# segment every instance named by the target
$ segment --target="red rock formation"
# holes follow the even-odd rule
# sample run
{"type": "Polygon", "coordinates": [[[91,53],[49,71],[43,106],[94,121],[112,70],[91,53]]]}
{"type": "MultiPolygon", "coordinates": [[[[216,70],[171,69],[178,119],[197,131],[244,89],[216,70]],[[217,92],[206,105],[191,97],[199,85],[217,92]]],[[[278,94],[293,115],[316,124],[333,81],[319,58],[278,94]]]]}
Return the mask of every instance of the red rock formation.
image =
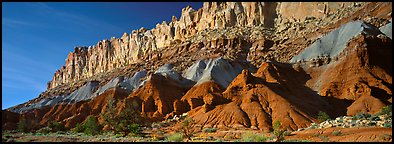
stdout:
{"type": "MultiPolygon", "coordinates": [[[[279,88],[272,83],[267,82],[261,77],[253,77],[248,71],[244,70],[241,75],[240,73],[223,93],[224,97],[232,100],[233,101],[227,104],[218,105],[209,111],[204,111],[202,107],[200,107],[190,111],[189,114],[196,122],[202,125],[218,127],[245,127],[256,128],[265,131],[270,131],[273,123],[276,120],[280,120],[282,124],[293,130],[302,127],[309,125],[315,119],[309,115],[316,110],[311,110],[305,112],[292,103],[292,101],[287,100],[290,92],[284,91],[285,93],[276,90],[279,88]]],[[[307,105],[307,102],[303,103],[307,105]]]]}
{"type": "MultiPolygon", "coordinates": [[[[348,110],[347,114],[352,115],[358,112],[366,112],[375,113],[384,106],[383,103],[386,104],[392,103],[392,92],[391,88],[392,82],[392,61],[392,55],[391,40],[386,38],[368,37],[360,35],[349,43],[347,48],[332,62],[326,66],[308,68],[306,73],[309,73],[312,78],[307,83],[308,86],[317,91],[320,95],[328,97],[333,97],[338,99],[342,99],[355,101],[348,110]],[[377,102],[372,108],[368,106],[356,106],[356,103],[364,103],[364,100],[357,100],[361,98],[364,99],[369,99],[377,102]]],[[[371,103],[365,103],[367,105],[371,105],[371,103]]]]}
{"type": "Polygon", "coordinates": [[[168,114],[174,111],[173,103],[177,100],[179,100],[186,91],[175,81],[169,78],[166,78],[160,75],[152,74],[151,77],[144,86],[132,93],[129,97],[131,98],[135,97],[141,101],[141,111],[144,116],[151,118],[155,121],[156,120],[161,120],[168,114]]]}
{"type": "Polygon", "coordinates": [[[221,93],[222,91],[219,85],[213,82],[207,82],[200,84],[191,88],[182,98],[183,99],[180,100],[185,101],[189,104],[191,110],[199,106],[201,106],[205,104],[212,105],[218,105],[224,103],[226,103],[226,100],[222,98],[221,93]]]}
{"type": "MultiPolygon", "coordinates": [[[[252,32],[263,32],[263,29],[252,29],[261,25],[270,27],[288,22],[304,21],[309,16],[325,19],[337,10],[353,4],[351,3],[247,3],[232,2],[224,3],[205,3],[201,9],[195,10],[190,7],[182,8],[182,14],[178,21],[176,17],[169,23],[158,24],[151,30],[141,29],[126,33],[121,38],[99,41],[96,46],[84,47],[76,47],[74,51],[69,53],[64,66],[54,74],[52,81],[48,83],[48,89],[56,91],[50,95],[67,93],[80,86],[82,81],[89,78],[95,79],[104,83],[104,79],[130,72],[143,67],[151,73],[164,63],[178,64],[182,71],[197,60],[222,56],[231,60],[244,61],[248,58],[252,64],[260,66],[257,72],[252,74],[245,70],[233,80],[227,88],[222,89],[215,82],[207,82],[186,89],[173,80],[153,73],[144,86],[130,94],[118,88],[111,89],[89,101],[84,101],[69,105],[64,104],[32,110],[21,115],[2,111],[3,129],[14,129],[19,118],[27,118],[42,125],[54,120],[62,121],[70,128],[81,122],[89,115],[97,116],[105,111],[108,98],[114,98],[120,102],[116,109],[122,110],[130,101],[142,115],[152,121],[167,119],[185,112],[203,127],[245,127],[267,131],[271,131],[273,122],[278,120],[291,131],[307,126],[314,121],[318,111],[323,111],[334,117],[344,115],[353,115],[359,112],[376,113],[384,106],[392,103],[392,57],[391,40],[384,37],[370,37],[361,35],[353,39],[339,56],[326,63],[311,67],[308,63],[291,65],[286,62],[323,34],[354,19],[360,19],[368,15],[380,18],[390,18],[391,8],[387,3],[363,3],[357,11],[346,17],[305,34],[298,27],[283,34],[277,33],[276,40],[267,35],[252,37],[252,32]],[[68,87],[61,90],[56,89],[62,85],[68,87]],[[270,59],[273,62],[263,62],[270,59]],[[278,16],[278,21],[273,21],[278,16]]],[[[34,99],[31,103],[41,100],[34,99]]]]}

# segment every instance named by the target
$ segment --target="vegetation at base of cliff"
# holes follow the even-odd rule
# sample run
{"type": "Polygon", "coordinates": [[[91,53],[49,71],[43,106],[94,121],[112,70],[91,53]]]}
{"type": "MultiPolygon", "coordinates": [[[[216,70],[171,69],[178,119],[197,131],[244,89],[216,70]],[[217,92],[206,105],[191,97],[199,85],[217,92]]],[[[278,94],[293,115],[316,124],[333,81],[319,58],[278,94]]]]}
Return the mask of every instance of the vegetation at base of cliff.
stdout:
{"type": "Polygon", "coordinates": [[[265,136],[260,134],[256,134],[252,132],[247,132],[243,134],[242,133],[241,140],[243,142],[265,142],[269,139],[265,136]]]}
{"type": "Polygon", "coordinates": [[[278,120],[276,120],[273,125],[273,134],[275,137],[275,141],[279,142],[284,140],[285,133],[287,136],[288,134],[285,130],[284,132],[282,125],[281,127],[281,122],[278,120]]]}
{"type": "Polygon", "coordinates": [[[23,132],[30,132],[31,130],[31,122],[29,120],[25,119],[21,119],[17,124],[17,127],[18,131],[23,132]]]}
{"type": "Polygon", "coordinates": [[[330,116],[326,113],[322,111],[319,111],[319,112],[316,118],[320,121],[318,122],[324,122],[322,121],[330,120],[330,116]]]}
{"type": "Polygon", "coordinates": [[[134,109],[134,106],[132,102],[126,102],[124,107],[119,113],[119,110],[115,108],[119,106],[120,106],[121,102],[116,103],[115,105],[116,101],[113,98],[109,99],[107,104],[106,107],[106,111],[102,114],[100,115],[103,120],[104,120],[104,124],[108,125],[109,129],[115,133],[116,134],[122,133],[125,137],[125,135],[129,135],[130,133],[134,134],[138,134],[141,130],[140,127],[141,127],[140,123],[142,122],[142,119],[138,112],[134,109]]]}
{"type": "Polygon", "coordinates": [[[183,136],[182,133],[175,133],[173,134],[172,134],[166,137],[166,141],[173,142],[179,142],[183,140],[183,136]]]}
{"type": "Polygon", "coordinates": [[[99,124],[97,118],[91,115],[89,115],[85,120],[84,122],[76,124],[76,126],[72,129],[70,129],[74,132],[82,132],[86,134],[87,135],[96,135],[101,133],[102,126],[99,124]]]}
{"type": "Polygon", "coordinates": [[[66,131],[66,130],[65,126],[61,123],[55,120],[56,121],[53,121],[49,122],[48,127],[51,131],[51,132],[66,131]]]}
{"type": "Polygon", "coordinates": [[[183,122],[182,133],[183,131],[183,136],[189,140],[191,140],[192,135],[193,137],[194,131],[193,127],[195,123],[196,122],[192,121],[194,120],[188,117],[186,117],[183,122]]]}

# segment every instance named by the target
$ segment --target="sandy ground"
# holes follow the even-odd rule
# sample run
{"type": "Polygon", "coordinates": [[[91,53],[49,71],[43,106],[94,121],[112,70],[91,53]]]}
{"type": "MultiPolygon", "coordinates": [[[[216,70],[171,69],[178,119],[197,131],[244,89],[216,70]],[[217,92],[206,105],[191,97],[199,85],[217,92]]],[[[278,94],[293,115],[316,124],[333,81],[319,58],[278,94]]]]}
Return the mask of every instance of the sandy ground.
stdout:
{"type": "MultiPolygon", "coordinates": [[[[298,141],[321,142],[392,142],[392,128],[363,127],[361,128],[336,128],[320,129],[306,130],[297,132],[293,132],[289,135],[285,137],[285,141],[298,141]]],[[[133,137],[129,136],[123,137],[116,136],[108,133],[94,136],[88,136],[81,133],[72,133],[68,132],[47,134],[31,133],[19,133],[3,132],[2,137],[2,142],[66,142],[125,142],[148,141],[165,141],[165,137],[172,133],[157,134],[154,136],[152,135],[158,131],[145,130],[143,136],[144,137],[133,137]]],[[[200,131],[193,134],[192,141],[209,141],[213,142],[228,141],[233,142],[242,141],[242,134],[249,131],[263,135],[269,138],[273,134],[266,133],[262,133],[257,130],[236,129],[220,129],[213,133],[209,133],[200,131]]]]}

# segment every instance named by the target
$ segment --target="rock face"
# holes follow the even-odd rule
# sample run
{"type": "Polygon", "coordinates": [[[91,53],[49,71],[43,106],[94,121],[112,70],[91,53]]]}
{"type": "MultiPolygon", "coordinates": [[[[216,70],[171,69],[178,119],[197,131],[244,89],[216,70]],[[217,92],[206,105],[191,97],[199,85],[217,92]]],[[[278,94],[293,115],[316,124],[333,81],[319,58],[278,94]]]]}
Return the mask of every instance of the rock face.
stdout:
{"type": "Polygon", "coordinates": [[[116,68],[124,67],[130,64],[138,63],[144,60],[152,58],[152,54],[168,47],[176,41],[184,41],[194,35],[207,29],[222,29],[228,27],[246,27],[263,25],[267,27],[273,27],[274,23],[274,19],[281,15],[283,19],[293,19],[302,20],[306,15],[321,16],[341,8],[352,3],[327,3],[323,4],[309,3],[305,4],[293,3],[282,3],[246,2],[206,2],[201,9],[195,10],[191,7],[183,8],[181,16],[178,21],[174,16],[172,22],[165,22],[156,25],[156,27],[150,30],[143,28],[138,30],[134,30],[129,34],[125,32],[121,38],[112,38],[108,40],[99,41],[96,45],[87,47],[75,47],[74,52],[70,52],[67,57],[65,66],[56,71],[52,79],[48,84],[48,90],[63,84],[67,84],[75,82],[79,80],[92,78],[93,76],[110,71],[116,68]],[[299,6],[307,8],[306,11],[302,11],[301,14],[294,15],[293,9],[302,10],[299,6]]]}
{"type": "Polygon", "coordinates": [[[106,91],[112,88],[118,87],[123,89],[127,92],[130,93],[135,89],[139,87],[142,83],[142,79],[144,79],[146,75],[146,71],[140,71],[135,73],[133,77],[130,78],[126,78],[122,76],[117,77],[111,80],[104,85],[99,87],[99,82],[95,81],[91,81],[86,83],[86,84],[72,92],[71,94],[62,95],[58,96],[46,97],[43,98],[37,102],[35,102],[18,107],[11,108],[10,111],[14,112],[21,113],[34,109],[40,108],[46,106],[52,106],[62,104],[73,104],[79,102],[93,99],[97,96],[102,94],[106,91]]]}
{"type": "Polygon", "coordinates": [[[104,111],[110,97],[119,101],[118,109],[131,102],[146,122],[162,121],[185,113],[198,124],[207,127],[253,128],[268,132],[272,130],[272,124],[278,119],[289,131],[304,128],[317,121],[316,116],[320,110],[334,117],[356,114],[360,112],[375,114],[383,107],[392,103],[392,59],[391,20],[391,3],[297,3],[227,2],[207,2],[198,10],[188,7],[182,9],[182,16],[178,19],[174,16],[171,22],[164,22],[149,30],[143,28],[126,33],[122,37],[99,41],[96,46],[84,47],[77,47],[69,54],[65,65],[55,73],[52,81],[48,83],[48,90],[35,99],[2,112],[4,129],[15,129],[17,119],[28,118],[42,126],[53,120],[62,121],[69,129],[81,122],[89,115],[97,116],[104,111]]]}
{"type": "Polygon", "coordinates": [[[48,89],[55,88],[55,87],[64,83],[70,83],[80,79],[89,78],[97,74],[109,71],[116,68],[139,62],[139,60],[151,53],[169,46],[172,41],[179,40],[183,41],[185,38],[195,34],[199,31],[207,29],[215,29],[233,26],[252,26],[261,24],[264,20],[263,9],[263,3],[241,3],[237,2],[231,3],[225,3],[215,2],[213,3],[204,3],[203,8],[196,10],[190,7],[183,8],[181,17],[177,21],[175,17],[172,22],[159,24],[151,30],[147,30],[144,28],[132,31],[130,35],[126,33],[120,38],[112,38],[109,40],[103,40],[98,42],[97,45],[88,47],[76,47],[74,52],[70,52],[66,60],[66,65],[59,70],[57,70],[52,80],[48,85],[48,89]]]}
{"type": "Polygon", "coordinates": [[[335,3],[329,2],[284,2],[278,4],[278,13],[282,16],[280,17],[286,18],[293,21],[303,21],[308,17],[323,17],[329,14],[333,14],[336,11],[340,9],[344,9],[346,7],[350,5],[361,6],[361,3],[357,3],[339,2],[335,3]]]}
{"type": "Polygon", "coordinates": [[[346,46],[347,42],[354,37],[360,34],[363,34],[372,36],[376,36],[381,33],[377,28],[369,24],[367,24],[361,21],[354,21],[356,22],[351,22],[344,25],[334,30],[315,42],[307,48],[300,54],[296,56],[295,56],[289,61],[294,63],[298,61],[311,61],[312,59],[316,59],[320,57],[328,57],[332,59],[333,58],[343,51],[343,50],[346,46]]]}
{"type": "Polygon", "coordinates": [[[226,88],[233,79],[239,74],[240,74],[243,68],[239,63],[235,63],[231,64],[228,60],[221,58],[214,59],[202,60],[198,61],[190,67],[185,71],[184,76],[186,79],[190,79],[192,81],[196,82],[196,86],[205,82],[212,81],[218,83],[222,88],[226,88]]]}
{"type": "Polygon", "coordinates": [[[383,33],[391,39],[392,39],[392,19],[390,19],[390,23],[387,24],[379,28],[382,33],[383,33]]]}

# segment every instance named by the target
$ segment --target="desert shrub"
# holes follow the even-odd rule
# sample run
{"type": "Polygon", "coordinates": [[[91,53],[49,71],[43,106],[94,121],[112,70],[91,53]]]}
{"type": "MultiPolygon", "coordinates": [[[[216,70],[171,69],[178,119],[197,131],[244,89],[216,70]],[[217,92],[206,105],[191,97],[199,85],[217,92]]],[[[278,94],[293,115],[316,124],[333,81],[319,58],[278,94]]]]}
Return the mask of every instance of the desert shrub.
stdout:
{"type": "Polygon", "coordinates": [[[215,128],[206,128],[202,130],[204,131],[202,132],[211,133],[216,132],[217,129],[215,128]]]}
{"type": "Polygon", "coordinates": [[[333,130],[332,135],[337,136],[338,136],[342,135],[341,131],[337,130],[335,131],[334,132],[333,130]]]}
{"type": "Polygon", "coordinates": [[[182,133],[183,131],[183,136],[189,140],[191,140],[192,135],[193,137],[194,131],[193,127],[195,123],[191,118],[186,117],[183,122],[182,133]]]}
{"type": "Polygon", "coordinates": [[[367,113],[361,112],[357,113],[354,117],[353,115],[353,119],[367,119],[371,117],[372,115],[367,113]]]}
{"type": "Polygon", "coordinates": [[[31,131],[31,121],[30,121],[26,119],[22,119],[17,123],[17,127],[18,131],[23,132],[25,132],[26,133],[31,131]]]}
{"type": "Polygon", "coordinates": [[[321,135],[322,134],[316,133],[311,136],[313,137],[317,137],[321,135]]]}
{"type": "Polygon", "coordinates": [[[308,128],[312,129],[316,129],[318,126],[318,125],[314,123],[315,124],[313,124],[308,128]]]}
{"type": "Polygon", "coordinates": [[[97,118],[91,115],[89,115],[86,119],[83,125],[83,130],[84,128],[83,132],[88,135],[94,135],[99,134],[102,128],[101,125],[98,124],[97,118]]]}
{"type": "Polygon", "coordinates": [[[77,133],[85,131],[84,130],[83,124],[77,123],[75,127],[70,130],[77,133]]]}
{"type": "Polygon", "coordinates": [[[139,124],[132,124],[128,126],[129,129],[131,133],[138,133],[142,130],[141,129],[139,124]]]}
{"type": "Polygon", "coordinates": [[[241,140],[244,142],[265,142],[269,139],[266,136],[258,134],[254,134],[253,132],[245,132],[245,133],[241,135],[241,140]]]}
{"type": "Polygon", "coordinates": [[[114,138],[115,137],[116,138],[123,137],[123,135],[121,134],[115,134],[114,138]]]}
{"type": "Polygon", "coordinates": [[[280,141],[284,140],[284,134],[283,136],[284,130],[282,130],[280,121],[278,120],[276,120],[273,125],[273,131],[274,129],[273,133],[276,138],[276,141],[280,141]]]}
{"type": "Polygon", "coordinates": [[[368,120],[373,121],[380,121],[381,119],[377,116],[370,116],[372,117],[368,118],[368,120]]]}
{"type": "Polygon", "coordinates": [[[117,113],[115,102],[116,101],[112,98],[110,99],[109,99],[106,106],[106,110],[105,112],[100,114],[100,117],[104,120],[104,124],[108,125],[111,130],[114,130],[115,128],[116,123],[116,119],[114,117],[117,113]]]}
{"type": "Polygon", "coordinates": [[[343,123],[344,121],[345,120],[341,117],[338,121],[339,123],[343,123]]]}
{"type": "Polygon", "coordinates": [[[330,116],[326,113],[322,111],[319,111],[318,115],[317,116],[317,120],[318,118],[319,122],[322,122],[330,119],[330,116]]]}
{"type": "Polygon", "coordinates": [[[285,140],[282,142],[310,142],[312,141],[306,140],[285,140]]]}
{"type": "MultiPolygon", "coordinates": [[[[135,111],[134,106],[132,102],[126,102],[126,104],[124,108],[119,112],[116,108],[115,101],[112,97],[108,102],[106,106],[106,111],[102,114],[100,115],[104,121],[104,124],[108,125],[110,129],[110,130],[114,131],[115,134],[120,133],[124,133],[122,134],[127,135],[133,130],[135,130],[134,127],[130,127],[130,125],[134,124],[138,124],[142,122],[142,119],[139,113],[135,111]],[[116,113],[120,112],[119,113],[119,114],[116,113]]],[[[119,106],[120,102],[118,102],[119,106]]]]}
{"type": "Polygon", "coordinates": [[[66,130],[65,126],[61,123],[56,121],[53,121],[49,122],[48,126],[51,130],[51,132],[66,131],[66,130]]]}
{"type": "Polygon", "coordinates": [[[166,141],[175,142],[179,142],[183,140],[183,135],[180,133],[175,133],[173,134],[172,134],[166,137],[166,141]]]}
{"type": "Polygon", "coordinates": [[[392,122],[385,122],[383,125],[384,128],[392,128],[392,122]]]}
{"type": "Polygon", "coordinates": [[[366,124],[369,126],[376,126],[376,122],[371,121],[366,124]]]}
{"type": "Polygon", "coordinates": [[[291,134],[292,133],[288,131],[284,131],[283,134],[283,136],[287,136],[291,134]]]}
{"type": "Polygon", "coordinates": [[[325,141],[329,141],[329,140],[328,136],[321,135],[317,136],[322,140],[325,141]]]}
{"type": "Polygon", "coordinates": [[[40,133],[47,134],[51,132],[51,129],[48,127],[44,127],[40,129],[35,132],[40,133]]]}
{"type": "Polygon", "coordinates": [[[128,130],[127,125],[127,121],[125,120],[121,120],[120,122],[116,124],[114,128],[116,134],[117,133],[122,132],[126,132],[128,130]]]}
{"type": "Polygon", "coordinates": [[[161,128],[161,124],[157,122],[153,122],[151,125],[152,128],[161,128]]]}
{"type": "Polygon", "coordinates": [[[100,133],[102,128],[102,127],[98,122],[97,118],[91,115],[90,115],[81,123],[76,124],[76,126],[70,131],[77,132],[83,132],[84,134],[91,135],[95,135],[100,133]]]}
{"type": "Polygon", "coordinates": [[[389,105],[381,109],[382,110],[378,113],[381,115],[392,113],[392,105],[389,105]]]}

